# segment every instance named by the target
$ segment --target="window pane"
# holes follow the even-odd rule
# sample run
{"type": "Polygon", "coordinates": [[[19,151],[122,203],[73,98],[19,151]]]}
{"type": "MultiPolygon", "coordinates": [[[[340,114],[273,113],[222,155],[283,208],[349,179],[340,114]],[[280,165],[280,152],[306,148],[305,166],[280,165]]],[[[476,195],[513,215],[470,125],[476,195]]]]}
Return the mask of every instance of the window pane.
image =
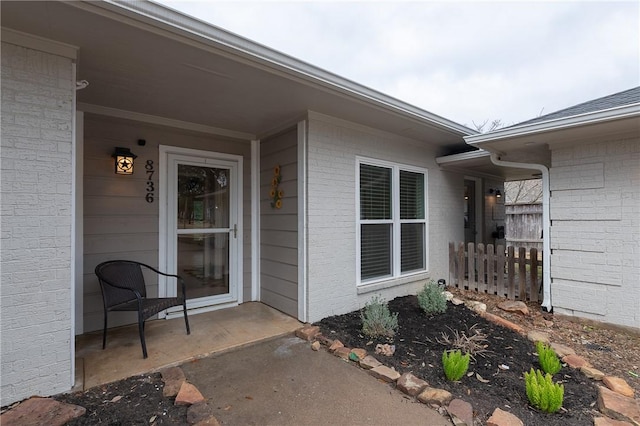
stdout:
{"type": "Polygon", "coordinates": [[[178,183],[177,219],[178,229],[229,228],[229,200],[228,170],[209,167],[178,164],[178,183]]]}
{"type": "Polygon", "coordinates": [[[403,273],[418,270],[423,270],[425,267],[425,223],[409,223],[401,225],[401,272],[403,273]]]}
{"type": "Polygon", "coordinates": [[[424,174],[405,171],[400,171],[400,219],[425,219],[424,203],[424,174]]]}
{"type": "Polygon", "coordinates": [[[391,169],[387,168],[361,164],[360,167],[360,218],[365,220],[384,219],[391,219],[392,204],[391,201],[391,169]]]}
{"type": "Polygon", "coordinates": [[[361,225],[361,282],[369,279],[382,277],[391,275],[391,261],[392,257],[391,246],[391,229],[392,224],[370,224],[366,225],[361,225]]]}

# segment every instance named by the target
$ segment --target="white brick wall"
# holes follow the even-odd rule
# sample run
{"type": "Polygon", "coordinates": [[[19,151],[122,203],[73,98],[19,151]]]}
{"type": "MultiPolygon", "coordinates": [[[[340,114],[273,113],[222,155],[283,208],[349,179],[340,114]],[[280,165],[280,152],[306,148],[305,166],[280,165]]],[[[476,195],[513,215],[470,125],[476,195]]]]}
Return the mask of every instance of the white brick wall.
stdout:
{"type": "Polygon", "coordinates": [[[73,93],[72,62],[68,59],[2,42],[2,115],[1,138],[1,274],[1,406],[32,395],[48,395],[70,389],[71,380],[71,225],[72,221],[71,200],[71,172],[73,93]]]}
{"type": "Polygon", "coordinates": [[[552,234],[551,245],[552,302],[556,312],[579,316],[640,329],[640,139],[635,139],[613,140],[552,150],[551,187],[552,193],[551,204],[552,234]]]}
{"type": "Polygon", "coordinates": [[[434,150],[425,142],[413,141],[331,118],[313,114],[309,121],[308,154],[308,278],[309,321],[315,321],[328,316],[345,313],[360,308],[375,294],[381,294],[387,301],[397,296],[416,293],[427,279],[447,278],[448,274],[448,241],[463,239],[463,176],[440,171],[435,162],[434,150]],[[428,257],[429,273],[393,282],[393,286],[368,293],[358,292],[356,285],[356,155],[428,169],[428,257]]]}

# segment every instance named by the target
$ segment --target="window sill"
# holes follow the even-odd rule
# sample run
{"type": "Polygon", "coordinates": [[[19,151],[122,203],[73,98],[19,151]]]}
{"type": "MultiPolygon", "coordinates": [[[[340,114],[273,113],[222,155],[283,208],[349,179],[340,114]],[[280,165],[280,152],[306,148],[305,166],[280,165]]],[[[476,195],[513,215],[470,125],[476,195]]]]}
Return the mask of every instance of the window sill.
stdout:
{"type": "Polygon", "coordinates": [[[396,278],[391,278],[380,281],[362,284],[357,287],[357,295],[365,294],[389,288],[414,283],[417,281],[427,280],[431,277],[428,271],[424,271],[396,278]]]}

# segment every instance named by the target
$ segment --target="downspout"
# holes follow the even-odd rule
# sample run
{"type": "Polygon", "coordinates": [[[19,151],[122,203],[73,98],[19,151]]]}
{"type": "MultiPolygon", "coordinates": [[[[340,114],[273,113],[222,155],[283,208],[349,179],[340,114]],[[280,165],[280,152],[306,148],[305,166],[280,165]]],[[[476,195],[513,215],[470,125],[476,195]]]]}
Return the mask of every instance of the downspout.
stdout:
{"type": "Polygon", "coordinates": [[[490,157],[493,164],[498,166],[536,170],[541,172],[542,176],[543,194],[543,213],[542,217],[543,221],[542,225],[543,231],[543,301],[542,305],[547,312],[551,312],[552,308],[550,285],[551,281],[550,260],[550,199],[549,170],[545,165],[532,163],[525,163],[504,161],[500,159],[499,155],[495,153],[491,153],[490,157]]]}

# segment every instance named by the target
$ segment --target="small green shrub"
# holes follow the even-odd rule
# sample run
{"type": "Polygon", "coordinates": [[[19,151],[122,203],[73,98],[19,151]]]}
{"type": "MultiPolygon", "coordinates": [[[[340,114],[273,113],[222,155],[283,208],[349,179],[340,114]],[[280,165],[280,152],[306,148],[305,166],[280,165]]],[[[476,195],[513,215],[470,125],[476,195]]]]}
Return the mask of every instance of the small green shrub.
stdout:
{"type": "Polygon", "coordinates": [[[525,374],[526,393],[530,402],[535,408],[548,413],[553,413],[559,410],[563,402],[564,390],[564,386],[553,382],[551,374],[544,374],[539,370],[534,371],[532,367],[530,372],[525,374]]]}
{"type": "Polygon", "coordinates": [[[398,313],[392,314],[389,310],[387,303],[379,296],[374,296],[370,301],[366,303],[361,315],[363,326],[362,330],[364,334],[370,337],[393,337],[398,328],[398,313]]]}
{"type": "Polygon", "coordinates": [[[446,311],[447,305],[446,297],[443,291],[435,282],[431,281],[424,286],[417,296],[419,305],[424,312],[428,315],[443,313],[446,311]]]}
{"type": "Polygon", "coordinates": [[[561,370],[562,366],[556,354],[552,348],[539,341],[536,344],[536,350],[538,354],[538,360],[541,367],[544,372],[549,374],[554,375],[561,370]]]}
{"type": "Polygon", "coordinates": [[[465,374],[467,372],[470,360],[470,354],[466,352],[463,356],[460,350],[454,351],[444,351],[442,357],[442,361],[445,375],[448,380],[453,381],[459,381],[465,374]]]}

